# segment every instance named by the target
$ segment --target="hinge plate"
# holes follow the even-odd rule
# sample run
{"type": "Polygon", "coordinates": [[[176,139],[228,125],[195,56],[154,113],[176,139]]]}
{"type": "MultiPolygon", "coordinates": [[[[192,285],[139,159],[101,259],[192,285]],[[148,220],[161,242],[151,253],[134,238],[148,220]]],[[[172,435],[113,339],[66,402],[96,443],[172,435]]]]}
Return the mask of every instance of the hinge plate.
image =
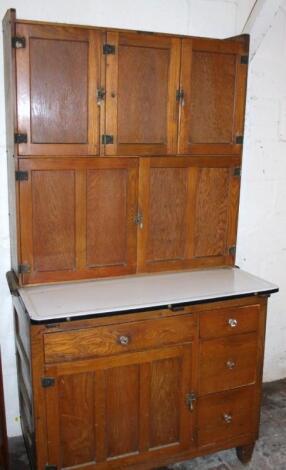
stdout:
{"type": "Polygon", "coordinates": [[[236,135],[236,141],[235,139],[236,144],[243,144],[243,136],[242,135],[238,135],[237,137],[236,135]]]}
{"type": "Polygon", "coordinates": [[[233,176],[240,177],[241,177],[241,167],[235,167],[233,170],[233,176]]]}
{"type": "Polygon", "coordinates": [[[180,102],[184,99],[184,90],[182,89],[178,89],[176,92],[176,99],[179,103],[180,102]]]}
{"type": "Polygon", "coordinates": [[[47,464],[45,466],[45,470],[56,470],[59,468],[55,465],[47,464]]]}
{"type": "Polygon", "coordinates": [[[14,141],[16,144],[27,143],[28,139],[27,138],[27,134],[21,133],[15,133],[14,136],[14,141]]]}
{"type": "Polygon", "coordinates": [[[43,388],[47,388],[55,385],[55,378],[51,377],[42,377],[41,379],[41,383],[43,388]]]}
{"type": "Polygon", "coordinates": [[[31,272],[31,266],[28,264],[19,264],[18,266],[18,270],[19,274],[23,274],[31,272]]]}
{"type": "Polygon", "coordinates": [[[232,245],[234,246],[230,246],[229,249],[229,254],[233,256],[235,256],[236,252],[236,245],[232,245]]]}
{"type": "Polygon", "coordinates": [[[16,181],[27,181],[28,179],[28,171],[16,171],[15,173],[15,177],[16,181]]]}
{"type": "Polygon", "coordinates": [[[102,144],[106,145],[111,144],[113,144],[114,140],[112,135],[108,135],[104,134],[103,136],[102,134],[102,144]]]}
{"type": "Polygon", "coordinates": [[[103,47],[103,53],[104,55],[115,54],[115,46],[110,44],[104,44],[103,47]]]}
{"type": "Polygon", "coordinates": [[[16,49],[23,48],[27,47],[26,46],[26,41],[25,37],[21,37],[16,36],[12,37],[12,47],[16,49]]]}
{"type": "Polygon", "coordinates": [[[241,64],[246,64],[246,66],[249,62],[249,56],[247,55],[243,55],[245,56],[241,56],[241,61],[240,59],[241,64]]]}

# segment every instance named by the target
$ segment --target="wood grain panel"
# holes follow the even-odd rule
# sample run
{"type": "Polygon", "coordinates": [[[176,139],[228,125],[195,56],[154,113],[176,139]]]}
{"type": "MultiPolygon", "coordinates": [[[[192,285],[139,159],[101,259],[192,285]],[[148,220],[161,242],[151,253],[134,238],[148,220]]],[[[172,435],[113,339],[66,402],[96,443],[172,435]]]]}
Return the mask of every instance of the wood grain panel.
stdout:
{"type": "Polygon", "coordinates": [[[87,207],[86,211],[87,217],[87,266],[119,265],[127,263],[127,223],[128,175],[128,171],[125,169],[107,169],[103,170],[89,170],[87,173],[87,207]]]}
{"type": "Polygon", "coordinates": [[[149,217],[149,227],[148,242],[147,261],[169,260],[182,259],[185,254],[186,232],[187,183],[187,172],[185,168],[151,168],[150,173],[149,217]]]}
{"type": "Polygon", "coordinates": [[[151,364],[151,378],[150,385],[151,389],[150,404],[150,447],[156,447],[179,442],[180,438],[180,401],[182,365],[180,358],[171,358],[165,360],[157,361],[151,364]]]}
{"type": "Polygon", "coordinates": [[[32,199],[33,221],[33,233],[34,269],[37,271],[45,271],[68,270],[75,268],[75,209],[74,190],[75,178],[73,170],[56,171],[52,170],[50,171],[33,171],[31,176],[32,178],[32,199]]]}
{"type": "Polygon", "coordinates": [[[229,198],[229,169],[225,168],[216,169],[212,168],[200,169],[200,173],[197,194],[195,241],[195,247],[194,254],[196,257],[226,255],[226,249],[228,222],[229,198]]]}
{"type": "Polygon", "coordinates": [[[200,374],[199,387],[200,395],[226,390],[249,384],[254,384],[257,379],[258,372],[257,367],[257,358],[258,338],[256,333],[247,333],[229,337],[202,341],[200,348],[200,374]]]}
{"type": "Polygon", "coordinates": [[[30,45],[31,115],[31,143],[87,143],[88,137],[88,42],[30,38],[30,45]]]}
{"type": "Polygon", "coordinates": [[[61,445],[62,467],[68,467],[83,464],[94,460],[95,454],[95,438],[93,408],[94,398],[94,377],[93,373],[85,373],[59,377],[58,393],[59,395],[59,420],[61,445]]]}
{"type": "Polygon", "coordinates": [[[107,454],[108,458],[138,451],[139,406],[139,365],[131,365],[129,366],[112,368],[106,371],[106,424],[107,454]]]}

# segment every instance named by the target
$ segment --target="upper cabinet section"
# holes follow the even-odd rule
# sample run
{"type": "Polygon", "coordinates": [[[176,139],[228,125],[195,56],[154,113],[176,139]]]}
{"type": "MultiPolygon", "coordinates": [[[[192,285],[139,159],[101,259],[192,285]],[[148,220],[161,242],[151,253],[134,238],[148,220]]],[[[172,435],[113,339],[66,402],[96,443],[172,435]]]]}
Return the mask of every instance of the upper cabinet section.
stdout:
{"type": "Polygon", "coordinates": [[[96,101],[96,95],[100,82],[100,64],[101,42],[102,33],[94,30],[57,26],[18,24],[16,30],[18,41],[16,52],[17,76],[17,88],[18,142],[18,155],[99,155],[99,108],[96,101]],[[23,42],[21,47],[21,38],[23,42]]]}
{"type": "Polygon", "coordinates": [[[16,36],[13,43],[16,49],[17,122],[15,128],[18,156],[100,156],[221,155],[240,154],[242,149],[248,50],[248,38],[244,36],[228,40],[218,40],[180,37],[148,33],[118,31],[18,22],[16,26],[16,36]]]}
{"type": "Polygon", "coordinates": [[[167,36],[159,36],[134,33],[110,32],[107,36],[107,45],[111,53],[106,55],[106,132],[113,140],[112,144],[106,146],[105,154],[110,155],[142,155],[175,154],[177,149],[178,105],[176,98],[176,91],[179,87],[180,54],[181,44],[180,39],[167,36]]]}
{"type": "Polygon", "coordinates": [[[182,39],[182,45],[180,119],[178,154],[240,154],[243,137],[247,68],[248,41],[195,39],[182,39]]]}

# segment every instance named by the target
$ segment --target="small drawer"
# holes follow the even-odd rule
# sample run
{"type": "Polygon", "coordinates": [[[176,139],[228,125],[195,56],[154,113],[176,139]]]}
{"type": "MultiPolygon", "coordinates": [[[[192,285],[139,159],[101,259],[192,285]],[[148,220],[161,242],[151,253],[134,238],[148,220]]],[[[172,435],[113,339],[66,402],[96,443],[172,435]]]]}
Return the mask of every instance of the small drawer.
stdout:
{"type": "Polygon", "coordinates": [[[257,331],[258,325],[260,306],[258,305],[250,305],[246,306],[224,309],[218,309],[201,313],[199,318],[200,326],[200,338],[212,338],[233,335],[237,334],[257,331]]]}
{"type": "Polygon", "coordinates": [[[245,387],[247,388],[212,395],[205,397],[199,398],[198,403],[198,445],[201,446],[211,445],[223,440],[234,438],[246,434],[251,434],[257,431],[259,409],[256,404],[256,392],[255,387],[245,387]]]}
{"type": "Polygon", "coordinates": [[[258,347],[258,339],[255,333],[246,334],[212,340],[206,340],[201,342],[200,347],[200,370],[199,389],[200,395],[231,389],[241,386],[255,383],[257,375],[258,347]]]}
{"type": "Polygon", "coordinates": [[[160,347],[164,345],[189,342],[193,339],[196,329],[196,323],[194,317],[190,314],[179,316],[153,320],[147,320],[130,323],[116,324],[107,326],[74,330],[63,332],[48,333],[44,335],[45,363],[51,363],[68,360],[74,360],[91,357],[99,357],[134,351],[160,347]]]}

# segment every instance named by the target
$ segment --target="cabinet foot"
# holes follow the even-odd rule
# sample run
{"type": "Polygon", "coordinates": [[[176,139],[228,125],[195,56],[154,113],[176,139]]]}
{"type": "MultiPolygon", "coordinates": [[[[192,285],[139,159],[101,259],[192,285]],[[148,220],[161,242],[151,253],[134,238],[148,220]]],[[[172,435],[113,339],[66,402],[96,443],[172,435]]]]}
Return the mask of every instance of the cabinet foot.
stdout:
{"type": "Polygon", "coordinates": [[[236,453],[239,460],[244,464],[246,464],[251,460],[255,444],[255,442],[244,446],[238,447],[236,449],[236,453]]]}

